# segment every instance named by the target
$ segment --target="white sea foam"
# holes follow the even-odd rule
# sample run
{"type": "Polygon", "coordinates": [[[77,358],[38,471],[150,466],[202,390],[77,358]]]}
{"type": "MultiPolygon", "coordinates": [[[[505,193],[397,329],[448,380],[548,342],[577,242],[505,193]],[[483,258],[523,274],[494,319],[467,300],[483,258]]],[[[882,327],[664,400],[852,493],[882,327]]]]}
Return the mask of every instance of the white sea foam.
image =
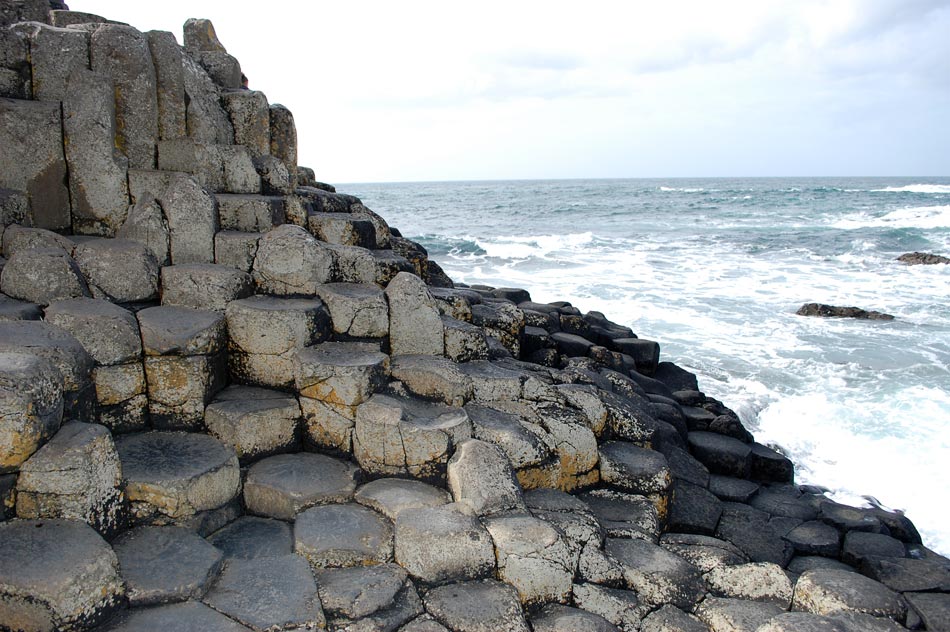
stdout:
{"type": "Polygon", "coordinates": [[[950,194],[950,185],[940,184],[931,184],[922,183],[896,187],[891,186],[881,189],[873,189],[872,192],[922,193],[946,194],[950,194]]]}
{"type": "Polygon", "coordinates": [[[674,187],[660,186],[659,190],[663,192],[670,192],[693,193],[697,193],[706,191],[706,189],[699,187],[674,187]]]}
{"type": "Polygon", "coordinates": [[[894,210],[880,216],[867,212],[862,212],[848,216],[832,223],[833,227],[846,230],[869,228],[914,228],[927,229],[946,228],[950,227],[950,205],[943,205],[939,206],[910,207],[894,210]]]}

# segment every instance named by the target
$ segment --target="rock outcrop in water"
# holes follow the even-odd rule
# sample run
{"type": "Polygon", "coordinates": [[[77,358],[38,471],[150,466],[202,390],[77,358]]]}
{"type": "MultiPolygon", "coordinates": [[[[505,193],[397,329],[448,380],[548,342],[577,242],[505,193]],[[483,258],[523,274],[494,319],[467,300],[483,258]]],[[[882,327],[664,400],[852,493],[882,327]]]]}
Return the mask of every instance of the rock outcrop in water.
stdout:
{"type": "Polygon", "coordinates": [[[426,254],[352,196],[335,193],[297,163],[293,116],[260,93],[239,89],[240,68],[203,19],[186,23],[183,49],[168,32],[144,32],[32,0],[3,0],[0,33],[0,197],[3,265],[0,291],[0,630],[276,630],[317,628],[416,632],[494,630],[753,631],[947,629],[950,582],[948,561],[924,547],[912,523],[900,513],[846,507],[794,484],[791,461],[753,439],[733,411],[700,391],[694,374],[661,359],[659,345],[595,312],[584,314],[567,303],[539,304],[521,289],[455,286],[426,254]]]}
{"type": "Polygon", "coordinates": [[[914,252],[903,254],[897,258],[897,261],[910,265],[925,265],[950,264],[950,258],[931,253],[914,252]]]}
{"type": "Polygon", "coordinates": [[[835,306],[817,303],[806,303],[795,313],[802,316],[824,317],[829,318],[851,318],[865,320],[894,320],[894,316],[882,312],[865,310],[857,307],[847,307],[835,306]]]}

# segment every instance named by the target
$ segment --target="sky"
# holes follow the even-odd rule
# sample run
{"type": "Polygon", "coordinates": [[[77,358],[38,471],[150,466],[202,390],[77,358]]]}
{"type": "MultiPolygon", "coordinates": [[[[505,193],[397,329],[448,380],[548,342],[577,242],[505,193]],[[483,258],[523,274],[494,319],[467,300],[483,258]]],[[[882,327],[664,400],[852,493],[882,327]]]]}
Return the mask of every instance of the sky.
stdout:
{"type": "Polygon", "coordinates": [[[396,2],[271,0],[267,2],[70,0],[70,9],[94,13],[144,29],[170,30],[181,40],[181,26],[188,17],[211,18],[221,42],[240,62],[252,88],[293,110],[298,131],[300,164],[313,168],[319,180],[333,183],[546,178],[950,175],[950,0],[875,0],[633,1],[485,0],[477,3],[407,0],[396,2]]]}

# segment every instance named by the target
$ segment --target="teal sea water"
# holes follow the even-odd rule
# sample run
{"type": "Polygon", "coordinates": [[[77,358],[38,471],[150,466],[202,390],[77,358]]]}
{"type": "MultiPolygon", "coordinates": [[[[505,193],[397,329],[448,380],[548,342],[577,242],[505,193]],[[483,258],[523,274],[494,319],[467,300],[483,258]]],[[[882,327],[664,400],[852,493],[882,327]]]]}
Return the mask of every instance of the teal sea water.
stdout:
{"type": "Polygon", "coordinates": [[[945,501],[950,484],[950,266],[906,266],[893,260],[901,253],[918,250],[950,256],[950,178],[660,179],[360,184],[340,186],[340,190],[357,195],[411,239],[421,242],[455,281],[527,288],[535,301],[568,300],[584,311],[596,310],[661,344],[662,356],[697,373],[701,389],[735,409],[759,440],[781,446],[795,461],[799,482],[829,486],[837,499],[859,505],[866,493],[908,513],[933,548],[950,554],[950,508],[945,501]],[[881,310],[897,317],[892,323],[796,317],[794,313],[805,301],[881,310]]]}

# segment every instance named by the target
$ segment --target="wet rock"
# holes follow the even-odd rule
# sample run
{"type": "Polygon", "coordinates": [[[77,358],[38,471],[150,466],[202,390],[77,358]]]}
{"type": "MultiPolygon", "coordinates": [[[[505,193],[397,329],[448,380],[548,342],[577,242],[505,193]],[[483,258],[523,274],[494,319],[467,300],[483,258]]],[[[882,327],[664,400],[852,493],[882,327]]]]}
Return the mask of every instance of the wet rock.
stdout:
{"type": "Polygon", "coordinates": [[[454,454],[447,464],[447,482],[455,500],[468,506],[477,514],[482,515],[524,507],[521,490],[507,457],[498,446],[476,439],[467,439],[458,444],[454,454]]]}
{"type": "Polygon", "coordinates": [[[212,264],[185,264],[165,267],[161,269],[162,304],[214,311],[224,312],[230,302],[248,297],[253,294],[254,288],[253,282],[249,274],[229,267],[212,264]]]}
{"type": "Polygon", "coordinates": [[[524,618],[516,590],[509,585],[493,580],[478,581],[450,584],[436,588],[428,592],[424,599],[426,610],[441,623],[451,630],[461,632],[528,632],[530,628],[524,618]]]}
{"type": "Polygon", "coordinates": [[[792,597],[792,584],[787,575],[780,566],[770,563],[751,563],[745,564],[720,566],[703,575],[713,595],[725,597],[774,603],[785,609],[790,608],[792,597]]]}
{"type": "Polygon", "coordinates": [[[496,559],[491,537],[475,516],[466,513],[457,505],[404,509],[397,515],[395,523],[395,560],[416,579],[428,584],[439,584],[452,581],[465,581],[489,576],[495,571],[496,559]]]}
{"type": "Polygon", "coordinates": [[[376,512],[354,503],[312,507],[298,514],[294,528],[295,552],[305,557],[314,568],[337,567],[348,567],[387,562],[393,557],[393,533],[390,521],[376,512]]]}
{"type": "Polygon", "coordinates": [[[805,572],[795,584],[792,610],[809,612],[822,615],[827,615],[842,611],[861,613],[903,621],[906,614],[906,605],[899,595],[876,581],[855,573],[830,569],[819,569],[805,572]]]}
{"type": "Polygon", "coordinates": [[[158,263],[147,246],[135,241],[120,239],[92,238],[79,242],[72,253],[80,270],[84,276],[94,297],[120,303],[148,302],[158,297],[159,277],[158,263]]]}
{"type": "Polygon", "coordinates": [[[950,258],[930,253],[914,252],[900,255],[896,260],[908,265],[927,265],[950,264],[950,258]]]}
{"type": "Polygon", "coordinates": [[[448,492],[440,488],[418,481],[390,478],[382,478],[368,483],[360,487],[356,492],[354,498],[357,502],[378,511],[394,521],[401,512],[407,509],[415,509],[439,507],[452,502],[452,497],[448,492]]]}
{"type": "Polygon", "coordinates": [[[830,317],[839,318],[851,318],[867,320],[894,320],[894,316],[884,313],[872,310],[870,311],[855,307],[848,307],[834,306],[816,303],[806,303],[795,314],[803,316],[830,317]]]}
{"type": "Polygon", "coordinates": [[[657,545],[642,540],[608,538],[605,547],[605,551],[619,561],[623,568],[625,582],[629,588],[636,591],[643,603],[652,606],[671,604],[684,609],[690,609],[702,599],[707,589],[697,568],[681,558],[657,545]]]}
{"type": "Polygon", "coordinates": [[[120,605],[125,595],[125,588],[118,573],[118,562],[111,548],[92,528],[81,522],[57,520],[17,520],[0,523],[0,621],[14,629],[45,631],[85,629],[103,620],[120,605]]]}
{"type": "Polygon", "coordinates": [[[40,248],[18,251],[10,257],[0,274],[0,289],[9,297],[42,305],[71,298],[91,296],[91,292],[75,260],[60,249],[40,248]]]}
{"type": "Polygon", "coordinates": [[[133,610],[119,617],[106,628],[109,632],[140,632],[146,630],[177,630],[183,632],[247,632],[251,629],[241,625],[232,619],[196,601],[187,602],[133,610]]]}
{"type": "Polygon", "coordinates": [[[568,541],[556,528],[544,521],[529,515],[500,515],[486,520],[486,526],[494,542],[498,569],[498,578],[512,585],[518,590],[521,601],[527,606],[543,603],[554,602],[566,603],[570,596],[578,551],[572,549],[568,541]]]}
{"type": "Polygon", "coordinates": [[[356,484],[357,469],[352,464],[318,454],[299,453],[273,456],[258,462],[249,469],[245,483],[244,498],[248,511],[259,515],[286,520],[293,520],[296,515],[307,508],[317,505],[346,502],[352,499],[356,484]]]}
{"type": "Polygon", "coordinates": [[[711,632],[755,632],[774,617],[785,611],[778,605],[770,603],[710,597],[697,607],[696,612],[697,617],[709,626],[711,632]]]}
{"type": "Polygon", "coordinates": [[[389,334],[389,310],[385,295],[382,290],[374,285],[347,283],[329,283],[315,287],[315,294],[322,300],[329,311],[335,333],[342,334],[357,338],[382,338],[389,334]]]}
{"type": "Polygon", "coordinates": [[[63,383],[61,373],[50,361],[37,355],[4,351],[0,353],[0,408],[4,412],[0,417],[0,473],[14,472],[60,428],[63,411],[63,383]]]}
{"type": "Polygon", "coordinates": [[[543,608],[531,618],[532,629],[536,632],[569,632],[580,629],[593,632],[616,632],[620,629],[600,616],[583,610],[557,604],[551,604],[543,608]]]}
{"type": "Polygon", "coordinates": [[[243,516],[208,536],[207,540],[223,553],[225,558],[251,559],[265,557],[278,557],[293,554],[294,544],[292,528],[288,523],[282,521],[252,516],[243,516]]]}
{"type": "Polygon", "coordinates": [[[125,532],[114,541],[113,546],[119,562],[122,578],[125,582],[130,603],[133,607],[197,599],[203,595],[220,570],[222,558],[222,553],[197,534],[179,527],[164,527],[144,526],[125,532]]]}

